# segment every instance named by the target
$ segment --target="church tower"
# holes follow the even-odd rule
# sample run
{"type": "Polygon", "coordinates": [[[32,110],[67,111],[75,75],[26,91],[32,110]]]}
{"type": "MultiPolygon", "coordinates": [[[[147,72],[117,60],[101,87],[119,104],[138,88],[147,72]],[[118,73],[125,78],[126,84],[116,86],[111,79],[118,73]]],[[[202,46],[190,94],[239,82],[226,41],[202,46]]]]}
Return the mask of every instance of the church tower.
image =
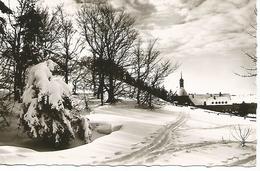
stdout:
{"type": "Polygon", "coordinates": [[[179,82],[180,84],[180,88],[184,88],[184,79],[182,77],[182,71],[181,74],[181,78],[179,82]]]}
{"type": "Polygon", "coordinates": [[[180,88],[177,90],[177,95],[180,96],[188,96],[188,95],[185,89],[184,88],[184,79],[182,78],[182,74],[181,72],[181,77],[179,81],[180,88]]]}

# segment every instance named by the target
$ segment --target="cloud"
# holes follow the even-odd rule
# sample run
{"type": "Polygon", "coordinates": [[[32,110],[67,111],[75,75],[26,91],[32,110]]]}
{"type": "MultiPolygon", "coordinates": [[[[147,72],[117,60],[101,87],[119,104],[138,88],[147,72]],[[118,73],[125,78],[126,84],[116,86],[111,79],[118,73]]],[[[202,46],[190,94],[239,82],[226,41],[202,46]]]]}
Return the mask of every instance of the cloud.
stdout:
{"type": "MultiPolygon", "coordinates": [[[[240,66],[247,65],[250,63],[249,59],[244,55],[242,51],[248,51],[255,53],[255,40],[246,32],[250,32],[254,34],[255,30],[249,25],[255,22],[255,17],[254,12],[256,0],[108,0],[115,8],[123,8],[137,18],[136,27],[141,33],[144,39],[159,38],[159,46],[163,56],[177,60],[183,64],[180,69],[194,86],[187,87],[195,93],[197,89],[208,91],[211,89],[222,89],[227,91],[238,92],[242,91],[254,92],[256,89],[255,82],[255,78],[251,78],[246,81],[242,78],[237,77],[234,73],[240,70],[240,66]],[[210,82],[202,88],[201,81],[210,82]],[[218,80],[213,76],[219,76],[218,80]],[[242,85],[243,89],[237,85],[242,85]]],[[[173,74],[168,78],[172,81],[168,81],[166,87],[172,87],[173,84],[178,83],[178,74],[173,74]]],[[[75,0],[66,0],[67,4],[71,4],[68,2],[75,0]]]]}
{"type": "Polygon", "coordinates": [[[250,46],[254,45],[254,40],[247,34],[250,24],[253,20],[254,16],[253,11],[254,5],[254,1],[250,1],[246,4],[244,0],[240,2],[244,5],[238,5],[233,3],[227,2],[221,5],[218,5],[218,1],[207,0],[205,1],[200,1],[199,5],[194,5],[191,9],[189,1],[184,1],[189,4],[182,4],[182,10],[184,10],[186,6],[190,11],[185,14],[181,14],[179,9],[175,10],[175,6],[173,5],[169,7],[168,11],[164,9],[164,12],[159,11],[151,15],[151,19],[146,19],[142,26],[147,22],[153,27],[140,27],[141,31],[148,35],[159,38],[164,50],[168,52],[177,52],[181,53],[187,51],[192,52],[193,49],[202,49],[210,50],[212,47],[212,51],[219,50],[232,50],[234,49],[241,50],[244,41],[250,46]],[[179,16],[179,21],[174,23],[174,15],[172,15],[174,10],[178,19],[179,16]],[[167,13],[173,17],[166,18],[167,13]],[[229,10],[223,9],[230,5],[229,10]],[[229,47],[225,45],[230,44],[229,47]]]}
{"type": "MultiPolygon", "coordinates": [[[[207,91],[219,89],[229,92],[254,92],[256,89],[254,77],[244,82],[243,78],[237,78],[234,73],[241,71],[240,66],[251,64],[248,58],[244,55],[242,51],[249,51],[255,54],[255,39],[250,36],[247,32],[252,31],[250,24],[255,22],[254,8],[256,2],[252,0],[195,0],[191,1],[187,0],[175,0],[177,1],[166,0],[162,1],[150,0],[149,3],[154,5],[156,9],[145,18],[138,21],[138,27],[146,38],[159,38],[160,47],[163,56],[177,60],[183,64],[180,69],[186,73],[187,78],[191,81],[193,86],[188,88],[195,93],[198,89],[207,91]],[[201,87],[201,81],[197,76],[199,75],[205,82],[209,82],[207,87],[201,87]],[[218,80],[211,76],[218,75],[218,80]],[[240,87],[235,85],[241,85],[243,89],[240,87]],[[204,71],[202,73],[200,69],[204,71]]],[[[173,84],[178,83],[178,79],[174,83],[168,81],[166,87],[172,87],[173,84]]],[[[174,74],[170,76],[170,80],[174,80],[173,77],[178,77],[178,75],[174,74]]]]}
{"type": "Polygon", "coordinates": [[[125,0],[125,5],[128,6],[136,11],[138,11],[141,15],[145,15],[146,16],[151,14],[155,12],[156,12],[156,10],[155,6],[147,1],[146,2],[141,0],[125,0]]]}

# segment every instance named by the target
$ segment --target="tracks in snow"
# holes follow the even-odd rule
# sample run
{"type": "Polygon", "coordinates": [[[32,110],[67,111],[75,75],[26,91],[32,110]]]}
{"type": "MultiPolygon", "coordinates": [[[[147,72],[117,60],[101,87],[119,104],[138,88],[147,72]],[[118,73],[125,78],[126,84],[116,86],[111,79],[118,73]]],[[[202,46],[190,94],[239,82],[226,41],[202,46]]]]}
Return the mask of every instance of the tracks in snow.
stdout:
{"type": "Polygon", "coordinates": [[[145,158],[153,156],[156,151],[160,149],[163,149],[169,145],[172,144],[173,138],[171,134],[186,121],[187,117],[187,114],[181,112],[177,118],[177,121],[174,122],[165,126],[161,129],[151,135],[150,137],[155,137],[153,136],[157,135],[151,142],[151,143],[138,149],[138,150],[132,152],[128,154],[115,159],[107,160],[101,163],[104,164],[125,164],[127,165],[135,163],[141,160],[141,161],[145,158]]]}
{"type": "MultiPolygon", "coordinates": [[[[145,141],[135,145],[131,146],[133,151],[129,151],[128,153],[122,153],[118,154],[117,158],[110,159],[108,158],[104,161],[97,163],[104,165],[141,165],[145,164],[151,165],[149,164],[157,163],[164,160],[164,158],[167,158],[167,155],[171,155],[174,153],[182,151],[189,153],[195,149],[199,149],[203,147],[211,148],[212,145],[224,143],[221,141],[205,141],[196,143],[182,144],[178,144],[177,140],[178,136],[178,130],[186,121],[189,117],[189,114],[185,112],[180,112],[177,117],[175,121],[169,124],[164,126],[160,129],[153,133],[145,137],[145,141]],[[137,146],[143,144],[141,147],[137,146]]],[[[231,163],[231,161],[227,161],[223,166],[230,166],[245,165],[250,162],[255,160],[256,156],[252,155],[244,159],[235,161],[231,163]]],[[[222,126],[217,128],[227,127],[227,125],[222,126]]],[[[236,142],[230,141],[229,143],[234,143],[236,142]]],[[[214,165],[210,164],[208,165],[212,166],[214,165]]],[[[211,129],[216,129],[214,128],[208,128],[211,129]]]]}
{"type": "Polygon", "coordinates": [[[244,165],[252,161],[256,160],[256,155],[252,155],[244,159],[239,160],[228,165],[229,166],[237,166],[240,165],[238,166],[244,165]]]}

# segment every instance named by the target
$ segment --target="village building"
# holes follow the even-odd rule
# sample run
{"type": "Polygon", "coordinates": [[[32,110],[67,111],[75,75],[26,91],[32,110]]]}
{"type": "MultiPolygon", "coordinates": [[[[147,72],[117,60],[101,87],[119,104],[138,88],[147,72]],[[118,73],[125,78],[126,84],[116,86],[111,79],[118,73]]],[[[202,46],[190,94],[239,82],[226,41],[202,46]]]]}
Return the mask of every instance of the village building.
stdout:
{"type": "Polygon", "coordinates": [[[249,113],[256,113],[256,96],[254,95],[232,95],[228,93],[224,93],[210,94],[211,93],[203,94],[188,94],[184,87],[184,80],[181,72],[181,77],[179,81],[179,88],[175,93],[175,98],[178,100],[177,105],[184,105],[193,106],[210,110],[222,112],[237,113],[239,113],[242,106],[246,105],[247,111],[249,113]]]}

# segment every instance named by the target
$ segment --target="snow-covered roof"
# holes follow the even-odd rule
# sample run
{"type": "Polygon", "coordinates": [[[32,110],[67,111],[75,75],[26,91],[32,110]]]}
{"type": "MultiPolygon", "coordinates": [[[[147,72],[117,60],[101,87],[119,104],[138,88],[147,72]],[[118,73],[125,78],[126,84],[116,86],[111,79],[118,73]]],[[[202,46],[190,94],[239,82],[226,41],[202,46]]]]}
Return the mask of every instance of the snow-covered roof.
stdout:
{"type": "Polygon", "coordinates": [[[222,105],[226,104],[224,105],[232,104],[231,101],[231,96],[229,95],[224,95],[226,96],[222,96],[214,97],[214,96],[207,99],[206,104],[209,105],[222,105]]]}
{"type": "Polygon", "coordinates": [[[195,105],[203,105],[204,104],[204,100],[205,101],[211,96],[206,95],[208,94],[202,95],[197,95],[193,94],[189,96],[191,100],[194,104],[195,105]]]}
{"type": "Polygon", "coordinates": [[[225,104],[242,103],[242,102],[249,103],[255,103],[256,101],[256,96],[254,95],[239,95],[221,94],[190,94],[189,96],[192,102],[196,105],[204,105],[204,103],[205,101],[207,105],[221,105],[225,104]]]}

